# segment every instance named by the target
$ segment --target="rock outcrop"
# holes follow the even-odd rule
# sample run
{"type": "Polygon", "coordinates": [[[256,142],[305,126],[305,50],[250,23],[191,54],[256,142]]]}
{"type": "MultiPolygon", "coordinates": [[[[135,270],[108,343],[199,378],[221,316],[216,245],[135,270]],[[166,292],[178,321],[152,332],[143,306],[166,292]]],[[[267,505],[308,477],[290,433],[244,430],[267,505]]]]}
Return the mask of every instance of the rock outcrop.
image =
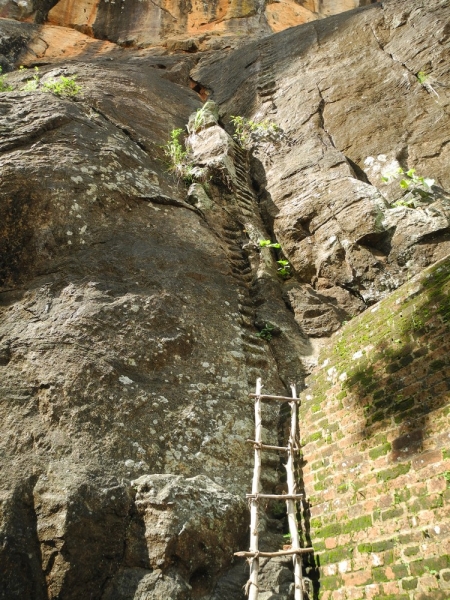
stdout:
{"type": "Polygon", "coordinates": [[[261,0],[203,2],[199,0],[188,2],[184,0],[123,0],[119,2],[101,2],[97,0],[37,0],[33,1],[0,0],[0,17],[34,20],[39,23],[47,22],[54,25],[73,28],[95,38],[113,41],[121,45],[142,47],[164,43],[171,48],[190,52],[214,48],[223,45],[221,37],[241,38],[249,35],[257,37],[282,30],[326,16],[349,10],[365,4],[370,4],[370,0],[311,1],[279,0],[272,2],[261,0]]]}
{"type": "MultiPolygon", "coordinates": [[[[449,45],[446,21],[441,12],[444,4],[437,2],[424,11],[413,6],[405,9],[394,1],[384,7],[372,7],[296,28],[248,46],[246,53],[237,52],[200,62],[193,72],[194,79],[213,91],[213,97],[222,107],[224,122],[232,114],[244,114],[260,120],[270,118],[284,131],[286,142],[273,149],[269,156],[262,151],[257,157],[265,164],[260,200],[272,224],[274,233],[297,273],[297,280],[313,287],[302,287],[302,308],[307,301],[317,316],[317,325],[310,324],[310,315],[306,320],[306,330],[314,335],[322,329],[323,312],[331,314],[329,303],[351,316],[388,294],[409,277],[449,252],[449,223],[448,200],[442,199],[442,189],[449,190],[447,117],[449,111],[447,50],[449,45]],[[381,179],[382,173],[396,171],[399,167],[435,178],[434,194],[417,210],[393,204],[403,193],[398,180],[386,186],[381,179]],[[421,83],[417,76],[425,68],[429,87],[421,83]],[[331,298],[317,309],[316,294],[331,298]],[[427,31],[433,21],[434,37],[428,42],[427,31]],[[217,80],[217,71],[227,74],[217,80]],[[334,31],[339,31],[339,46],[334,31]]],[[[294,308],[299,305],[291,288],[287,293],[294,308]]],[[[304,307],[298,315],[299,325],[303,322],[304,307]]],[[[336,327],[330,322],[321,335],[336,327]]]]}
{"type": "MultiPolygon", "coordinates": [[[[1,444],[0,597],[10,600],[72,598],[158,600],[162,598],[241,600],[246,566],[233,563],[233,551],[240,549],[247,530],[242,500],[250,482],[253,415],[247,395],[262,374],[266,391],[284,393],[292,380],[301,387],[324,338],[450,250],[448,153],[449,71],[448,2],[433,0],[425,6],[393,0],[302,25],[246,44],[244,48],[193,53],[178,44],[189,29],[152,29],[139,11],[156,11],[166,25],[176,8],[186,22],[190,16],[179,4],[138,3],[128,19],[120,19],[121,4],[91,3],[88,13],[77,12],[84,3],[1,3],[4,16],[55,18],[65,5],[64,26],[0,19],[0,54],[9,90],[0,94],[0,252],[0,399],[1,444]],[[405,203],[398,182],[382,184],[380,174],[399,167],[436,180],[416,209],[405,203]],[[185,132],[189,165],[199,175],[187,185],[169,172],[164,149],[171,131],[191,123],[185,132]],[[232,115],[275,124],[275,138],[255,134],[248,146],[233,139],[232,115]],[[72,98],[46,92],[45,84],[61,76],[75,77],[82,90],[72,98]],[[170,47],[135,48],[169,39],[177,38],[170,47]],[[187,518],[192,495],[200,511],[187,518]],[[90,15],[90,29],[74,17],[90,15]],[[279,260],[289,263],[283,275],[279,273],[279,260]]],[[[219,26],[271,33],[265,14],[289,3],[249,3],[223,5],[230,17],[219,26]]],[[[266,596],[286,600],[293,592],[287,558],[267,566],[262,579],[266,596]]],[[[265,412],[264,439],[277,445],[283,441],[283,415],[274,406],[265,412]]],[[[268,491],[284,489],[277,455],[265,457],[263,486],[268,491]]],[[[269,506],[264,543],[271,548],[281,542],[280,514],[269,506]]],[[[215,29],[216,12],[207,25],[215,29]]]]}

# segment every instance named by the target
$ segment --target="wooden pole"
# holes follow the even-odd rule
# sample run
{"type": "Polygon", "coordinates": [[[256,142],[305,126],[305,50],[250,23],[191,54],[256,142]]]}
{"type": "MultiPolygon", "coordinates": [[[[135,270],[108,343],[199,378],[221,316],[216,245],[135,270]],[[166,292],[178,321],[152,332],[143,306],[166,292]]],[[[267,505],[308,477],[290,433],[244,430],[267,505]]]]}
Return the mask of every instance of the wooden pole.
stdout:
{"type": "MultiPolygon", "coordinates": [[[[295,465],[295,454],[297,431],[297,397],[295,385],[291,385],[292,397],[292,402],[290,403],[291,411],[291,420],[290,435],[288,445],[288,459],[286,465],[288,489],[289,496],[296,496],[295,465]]],[[[291,540],[292,549],[296,550],[300,548],[298,525],[296,514],[296,501],[292,498],[286,500],[287,510],[287,515],[291,540]]],[[[301,554],[296,553],[293,556],[294,576],[295,588],[294,596],[295,600],[303,600],[303,590],[302,561],[301,554]]]]}
{"type": "MultiPolygon", "coordinates": [[[[294,550],[283,550],[272,552],[267,552],[261,551],[257,553],[261,557],[269,557],[288,556],[296,554],[308,554],[314,552],[314,548],[310,547],[308,548],[301,548],[294,550]]],[[[253,552],[240,551],[233,554],[239,557],[251,557],[256,554],[253,552]]]]}
{"type": "Polygon", "coordinates": [[[255,437],[254,460],[254,469],[252,487],[252,493],[253,497],[250,502],[250,515],[251,519],[250,528],[250,552],[256,553],[250,560],[250,575],[248,583],[248,590],[249,600],[258,600],[259,546],[259,507],[258,494],[260,490],[261,462],[262,425],[261,402],[260,398],[262,386],[261,380],[259,377],[256,383],[255,406],[255,437]]]}

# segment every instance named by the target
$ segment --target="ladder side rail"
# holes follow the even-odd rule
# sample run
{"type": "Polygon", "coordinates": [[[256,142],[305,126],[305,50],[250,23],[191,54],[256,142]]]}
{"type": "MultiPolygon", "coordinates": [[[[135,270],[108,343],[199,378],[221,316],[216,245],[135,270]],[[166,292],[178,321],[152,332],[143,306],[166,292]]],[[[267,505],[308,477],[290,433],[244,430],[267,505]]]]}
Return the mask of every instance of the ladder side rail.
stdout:
{"type": "MultiPolygon", "coordinates": [[[[285,467],[287,472],[288,494],[294,496],[296,495],[295,467],[295,449],[297,445],[297,402],[295,401],[297,397],[295,385],[291,385],[292,396],[293,400],[290,404],[291,410],[291,418],[290,435],[288,445],[288,458],[285,467]]],[[[296,550],[300,548],[300,543],[296,510],[296,501],[293,499],[286,500],[288,521],[291,538],[292,549],[296,550]]],[[[304,600],[303,589],[302,560],[301,554],[293,554],[294,577],[295,589],[294,596],[295,600],[304,600]]]]}
{"type": "Polygon", "coordinates": [[[259,377],[256,383],[255,406],[255,437],[254,460],[254,469],[252,485],[252,495],[254,495],[250,502],[250,552],[257,553],[250,560],[250,575],[248,583],[248,590],[249,600],[258,600],[259,548],[259,501],[257,496],[260,491],[260,487],[261,467],[262,463],[261,456],[262,454],[260,445],[262,442],[262,423],[261,398],[260,398],[262,386],[261,380],[259,377]]]}

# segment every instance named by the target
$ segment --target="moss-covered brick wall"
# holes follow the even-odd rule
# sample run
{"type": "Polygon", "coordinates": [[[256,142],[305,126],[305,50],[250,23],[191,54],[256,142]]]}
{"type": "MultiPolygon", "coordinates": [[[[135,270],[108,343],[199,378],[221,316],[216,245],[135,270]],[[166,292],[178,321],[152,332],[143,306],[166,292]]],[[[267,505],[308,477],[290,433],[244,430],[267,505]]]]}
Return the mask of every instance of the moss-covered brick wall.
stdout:
{"type": "Polygon", "coordinates": [[[400,288],[389,297],[346,325],[323,351],[317,368],[308,381],[308,387],[302,394],[300,417],[304,460],[301,476],[306,499],[302,526],[306,543],[311,542],[315,550],[311,575],[316,580],[314,597],[323,600],[369,599],[384,600],[450,600],[450,257],[446,257],[400,288]]]}

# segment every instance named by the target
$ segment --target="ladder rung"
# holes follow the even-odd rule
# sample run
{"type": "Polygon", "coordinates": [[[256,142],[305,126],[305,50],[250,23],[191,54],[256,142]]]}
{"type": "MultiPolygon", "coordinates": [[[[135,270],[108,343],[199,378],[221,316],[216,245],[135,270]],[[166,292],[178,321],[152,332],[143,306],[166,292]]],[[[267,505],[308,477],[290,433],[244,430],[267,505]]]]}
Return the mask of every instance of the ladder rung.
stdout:
{"type": "Polygon", "coordinates": [[[259,494],[246,494],[246,497],[250,499],[254,499],[256,500],[260,498],[270,499],[293,500],[303,498],[303,494],[287,494],[283,495],[265,494],[261,494],[257,493],[259,494]]]}
{"type": "Polygon", "coordinates": [[[254,398],[258,398],[262,400],[273,400],[283,402],[300,402],[300,398],[295,398],[282,396],[268,395],[259,395],[251,393],[248,397],[254,398]]]}
{"type": "Polygon", "coordinates": [[[301,548],[271,552],[267,552],[259,551],[258,552],[252,551],[241,551],[234,553],[235,556],[242,557],[253,557],[257,556],[266,557],[287,556],[297,554],[305,554],[314,552],[314,550],[311,546],[307,548],[301,548]]]}
{"type": "MultiPolygon", "coordinates": [[[[282,451],[289,451],[289,447],[283,447],[271,445],[268,445],[248,439],[246,442],[254,445],[255,448],[259,448],[264,449],[282,451]]],[[[293,450],[298,451],[299,451],[299,447],[294,447],[293,450]]]]}

